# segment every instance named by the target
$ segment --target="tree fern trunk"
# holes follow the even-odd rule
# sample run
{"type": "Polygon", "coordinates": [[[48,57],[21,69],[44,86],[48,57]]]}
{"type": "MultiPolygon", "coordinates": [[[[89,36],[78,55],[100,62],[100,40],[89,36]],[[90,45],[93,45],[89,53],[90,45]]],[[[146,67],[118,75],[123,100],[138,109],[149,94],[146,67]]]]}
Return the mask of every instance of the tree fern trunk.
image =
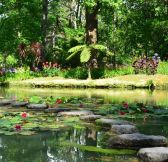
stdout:
{"type": "Polygon", "coordinates": [[[90,79],[92,79],[91,72],[91,68],[88,64],[88,79],[92,80],[90,79]]]}
{"type": "Polygon", "coordinates": [[[91,8],[87,6],[86,7],[86,16],[85,14],[86,20],[86,42],[89,46],[91,44],[95,44],[97,43],[98,33],[98,20],[97,16],[98,16],[99,3],[98,3],[92,8],[91,8]]]}
{"type": "MultiPolygon", "coordinates": [[[[98,14],[99,6],[99,2],[97,2],[97,4],[92,8],[91,8],[87,6],[86,7],[86,16],[85,14],[86,20],[86,44],[89,45],[96,44],[98,40],[98,14]]],[[[88,67],[88,79],[91,79],[91,70],[92,64],[91,66],[92,59],[97,59],[95,50],[91,50],[92,54],[91,54],[92,56],[89,62],[88,67]]]]}

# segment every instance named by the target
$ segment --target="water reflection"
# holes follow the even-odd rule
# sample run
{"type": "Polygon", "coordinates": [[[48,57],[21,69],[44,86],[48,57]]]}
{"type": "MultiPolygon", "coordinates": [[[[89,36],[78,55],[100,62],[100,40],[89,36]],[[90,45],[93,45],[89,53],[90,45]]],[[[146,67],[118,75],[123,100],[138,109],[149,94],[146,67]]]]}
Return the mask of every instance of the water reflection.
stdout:
{"type": "Polygon", "coordinates": [[[67,141],[71,143],[75,143],[85,145],[94,146],[101,145],[99,144],[98,143],[99,139],[98,138],[97,133],[94,129],[93,132],[89,129],[82,130],[74,129],[71,129],[67,130],[62,130],[57,132],[43,133],[37,135],[29,136],[22,136],[18,135],[12,136],[0,136],[0,161],[5,162],[20,162],[18,161],[25,162],[95,162],[108,161],[123,162],[129,159],[130,161],[130,157],[125,155],[126,156],[114,156],[106,154],[100,153],[91,152],[80,149],[72,145],[72,146],[64,145],[62,144],[66,142],[67,141]],[[106,157],[106,160],[103,158],[106,157]]]}
{"type": "Polygon", "coordinates": [[[0,96],[12,97],[13,96],[24,97],[28,97],[33,95],[48,96],[78,96],[91,98],[96,97],[100,98],[104,98],[105,102],[108,103],[116,103],[125,101],[129,102],[133,102],[137,101],[140,102],[155,103],[159,105],[164,105],[168,106],[168,90],[155,90],[153,91],[141,89],[130,90],[124,89],[58,89],[52,88],[48,89],[44,88],[43,89],[39,88],[20,88],[16,87],[18,88],[0,88],[0,96]]]}

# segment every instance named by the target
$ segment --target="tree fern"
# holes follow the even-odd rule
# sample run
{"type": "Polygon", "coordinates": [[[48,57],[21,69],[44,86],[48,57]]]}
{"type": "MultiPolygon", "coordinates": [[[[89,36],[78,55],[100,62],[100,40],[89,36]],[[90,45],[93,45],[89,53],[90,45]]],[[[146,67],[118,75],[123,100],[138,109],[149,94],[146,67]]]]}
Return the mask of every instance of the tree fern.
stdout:
{"type": "Polygon", "coordinates": [[[74,47],[71,48],[71,50],[70,48],[68,52],[73,54],[69,55],[71,56],[68,56],[66,60],[69,60],[78,53],[82,51],[86,46],[87,45],[79,45],[74,47]]]}
{"type": "Polygon", "coordinates": [[[71,50],[70,48],[68,52],[71,53],[77,53],[83,50],[83,47],[84,49],[86,45],[79,45],[74,47],[71,48],[71,50]]]}
{"type": "Polygon", "coordinates": [[[107,47],[103,45],[97,44],[93,45],[91,45],[92,48],[97,50],[100,51],[106,51],[107,49],[107,47]]]}
{"type": "Polygon", "coordinates": [[[83,64],[84,63],[88,62],[91,56],[91,49],[89,47],[85,47],[81,53],[80,56],[80,60],[83,64]]]}

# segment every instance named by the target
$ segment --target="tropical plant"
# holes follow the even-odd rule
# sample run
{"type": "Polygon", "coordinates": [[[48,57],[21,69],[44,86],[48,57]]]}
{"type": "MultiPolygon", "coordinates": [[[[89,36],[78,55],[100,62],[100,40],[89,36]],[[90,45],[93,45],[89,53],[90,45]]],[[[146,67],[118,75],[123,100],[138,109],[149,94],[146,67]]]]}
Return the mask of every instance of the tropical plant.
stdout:
{"type": "Polygon", "coordinates": [[[70,60],[72,58],[77,54],[80,54],[80,62],[83,63],[87,63],[88,73],[88,79],[91,79],[91,68],[97,66],[97,62],[96,58],[97,58],[98,51],[105,52],[107,52],[107,47],[103,45],[98,44],[94,44],[88,45],[84,44],[86,45],[78,45],[74,47],[73,47],[67,52],[71,53],[69,57],[68,56],[66,60],[70,60]]]}

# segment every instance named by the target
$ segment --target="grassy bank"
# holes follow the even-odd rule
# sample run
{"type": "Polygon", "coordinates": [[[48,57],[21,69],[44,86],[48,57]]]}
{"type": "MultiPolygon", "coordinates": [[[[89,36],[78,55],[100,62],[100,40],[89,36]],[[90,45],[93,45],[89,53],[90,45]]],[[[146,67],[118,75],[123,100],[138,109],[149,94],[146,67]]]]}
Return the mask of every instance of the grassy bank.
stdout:
{"type": "Polygon", "coordinates": [[[12,86],[21,86],[40,87],[62,87],[85,88],[150,88],[163,89],[167,89],[168,87],[168,75],[163,75],[159,74],[157,75],[129,75],[119,76],[107,79],[84,80],[71,79],[67,79],[58,77],[42,77],[31,79],[24,80],[20,81],[9,81],[9,85],[12,86]]]}

